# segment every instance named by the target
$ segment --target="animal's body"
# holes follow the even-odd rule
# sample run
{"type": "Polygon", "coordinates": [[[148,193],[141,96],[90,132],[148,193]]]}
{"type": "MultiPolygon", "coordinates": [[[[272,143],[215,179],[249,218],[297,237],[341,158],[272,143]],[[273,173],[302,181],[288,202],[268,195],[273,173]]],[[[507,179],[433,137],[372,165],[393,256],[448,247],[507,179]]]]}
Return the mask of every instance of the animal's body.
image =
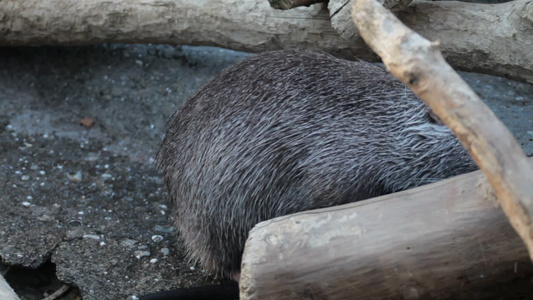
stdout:
{"type": "Polygon", "coordinates": [[[229,277],[239,272],[242,253],[250,229],[259,222],[283,215],[357,201],[410,188],[474,170],[478,168],[449,129],[431,118],[430,109],[406,87],[381,68],[365,62],[353,62],[335,58],[330,55],[299,50],[269,52],[248,58],[222,72],[192,97],[169,121],[168,130],[158,155],[158,166],[164,176],[170,195],[174,223],[193,258],[210,271],[229,277]]]}

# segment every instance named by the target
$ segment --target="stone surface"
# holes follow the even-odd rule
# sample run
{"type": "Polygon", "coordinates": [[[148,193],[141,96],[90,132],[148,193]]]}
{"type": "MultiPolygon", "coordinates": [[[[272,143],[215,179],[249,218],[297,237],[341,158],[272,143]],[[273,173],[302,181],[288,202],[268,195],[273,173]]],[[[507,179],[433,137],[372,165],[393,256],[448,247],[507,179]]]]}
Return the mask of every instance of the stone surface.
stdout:
{"type": "MultiPolygon", "coordinates": [[[[134,299],[144,293],[177,287],[209,284],[218,282],[192,263],[185,260],[183,246],[178,243],[168,219],[168,205],[162,181],[155,170],[153,163],[158,144],[162,137],[166,120],[197,89],[223,68],[242,59],[246,54],[205,47],[199,48],[140,45],[103,45],[81,47],[5,48],[0,50],[0,259],[0,273],[5,274],[5,265],[18,265],[35,268],[49,260],[56,264],[58,279],[79,287],[84,300],[134,299]],[[85,117],[96,121],[90,129],[78,123],[85,117]]],[[[464,77],[484,99],[517,137],[529,156],[533,154],[533,87],[496,77],[463,73],[464,77]]]]}

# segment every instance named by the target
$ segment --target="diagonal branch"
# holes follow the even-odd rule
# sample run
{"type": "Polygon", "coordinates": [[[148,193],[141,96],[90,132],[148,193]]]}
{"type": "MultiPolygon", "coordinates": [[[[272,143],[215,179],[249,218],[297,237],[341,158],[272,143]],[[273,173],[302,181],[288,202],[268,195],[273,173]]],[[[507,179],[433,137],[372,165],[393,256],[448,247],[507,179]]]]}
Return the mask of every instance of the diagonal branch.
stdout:
{"type": "Polygon", "coordinates": [[[526,157],[520,146],[503,124],[446,62],[439,51],[439,42],[430,42],[408,28],[389,12],[374,0],[358,0],[353,7],[353,17],[364,40],[381,58],[391,73],[406,84],[422,99],[426,102],[445,124],[450,127],[480,167],[495,191],[500,204],[514,228],[526,244],[533,260],[533,165],[526,157]]]}

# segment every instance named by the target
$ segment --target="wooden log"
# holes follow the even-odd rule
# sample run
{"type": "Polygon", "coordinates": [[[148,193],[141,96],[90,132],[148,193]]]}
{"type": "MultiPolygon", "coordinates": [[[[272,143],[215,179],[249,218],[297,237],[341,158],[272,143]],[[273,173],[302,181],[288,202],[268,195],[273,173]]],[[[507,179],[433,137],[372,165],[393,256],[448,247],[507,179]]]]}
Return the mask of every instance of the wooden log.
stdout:
{"type": "Polygon", "coordinates": [[[527,250],[499,207],[490,186],[481,172],[477,171],[432,184],[394,194],[341,206],[299,213],[274,219],[260,223],[253,228],[247,241],[243,259],[240,286],[242,299],[470,299],[493,299],[500,297],[532,294],[531,277],[533,273],[533,265],[529,259],[527,250]]]}
{"type": "Polygon", "coordinates": [[[533,84],[533,30],[533,5],[530,0],[520,0],[497,4],[466,3],[457,1],[434,1],[414,0],[417,2],[398,14],[399,19],[413,30],[429,40],[439,40],[441,45],[440,49],[449,64],[463,71],[480,72],[490,66],[495,69],[495,74],[503,74],[503,70],[509,74],[508,78],[517,78],[511,74],[523,73],[527,83],[533,84]],[[441,20],[447,20],[444,24],[441,20]]]}
{"type": "MultiPolygon", "coordinates": [[[[519,144],[505,126],[446,62],[439,51],[439,42],[431,43],[402,24],[395,16],[374,0],[357,0],[352,11],[354,19],[363,38],[382,59],[389,71],[412,89],[415,94],[429,105],[434,113],[452,130],[476,162],[493,188],[501,206],[514,228],[528,247],[531,259],[533,260],[533,162],[528,159],[519,144]]],[[[528,6],[533,10],[533,5],[528,6]]]]}
{"type": "MultiPolygon", "coordinates": [[[[328,9],[330,14],[332,27],[336,30],[343,39],[350,40],[356,40],[361,38],[352,18],[351,11],[355,0],[329,0],[328,5],[328,9]]],[[[408,5],[413,1],[411,0],[378,0],[381,4],[392,12],[396,14],[406,9],[408,5]]]]}
{"type": "MultiPolygon", "coordinates": [[[[299,47],[317,49],[345,58],[374,61],[379,59],[360,38],[344,40],[332,26],[328,10],[323,3],[284,11],[271,8],[266,0],[245,0],[237,2],[229,0],[93,0],[89,1],[69,0],[18,0],[14,1],[0,1],[0,46],[43,45],[63,45],[105,43],[146,43],[217,46],[230,49],[253,52],[285,48],[299,47]]],[[[412,3],[409,7],[409,21],[416,25],[422,35],[447,42],[443,47],[454,67],[502,76],[533,83],[533,53],[532,49],[533,33],[529,0],[518,0],[489,9],[468,3],[450,5],[442,2],[412,3]],[[475,11],[483,11],[481,15],[476,15],[475,11]],[[435,9],[435,16],[430,12],[435,9]]],[[[353,27],[352,21],[348,19],[349,25],[353,27]]]]}
{"type": "MultiPolygon", "coordinates": [[[[489,67],[495,68],[492,74],[499,74],[516,79],[520,77],[533,84],[533,26],[533,6],[529,0],[521,0],[498,4],[469,3],[454,1],[436,1],[416,0],[408,6],[410,1],[392,0],[378,0],[381,4],[397,15],[401,21],[421,35],[429,39],[441,41],[441,49],[448,62],[455,67],[464,71],[470,71],[488,73],[483,70],[489,67]]],[[[332,26],[344,40],[360,40],[360,35],[351,17],[351,9],[356,0],[330,0],[328,5],[330,12],[332,26]]]]}
{"type": "Polygon", "coordinates": [[[76,0],[18,0],[16,1],[0,1],[0,46],[41,45],[67,45],[105,43],[146,43],[215,46],[242,51],[257,52],[282,48],[299,47],[320,49],[344,57],[362,56],[370,59],[376,57],[363,42],[355,46],[353,42],[342,40],[331,27],[328,14],[323,4],[314,5],[310,7],[287,10],[274,10],[266,0],[249,0],[236,2],[231,0],[105,0],[80,1],[76,0]]]}
{"type": "Polygon", "coordinates": [[[13,290],[5,280],[1,274],[0,275],[0,299],[3,300],[20,300],[13,290]]]}

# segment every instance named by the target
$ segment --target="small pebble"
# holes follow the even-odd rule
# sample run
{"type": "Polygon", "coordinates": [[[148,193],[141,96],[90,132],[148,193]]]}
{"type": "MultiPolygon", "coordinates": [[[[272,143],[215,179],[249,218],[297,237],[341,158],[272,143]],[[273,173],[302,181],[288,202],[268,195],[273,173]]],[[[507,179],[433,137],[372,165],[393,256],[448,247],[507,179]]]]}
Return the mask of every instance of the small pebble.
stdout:
{"type": "Polygon", "coordinates": [[[45,175],[47,173],[43,170],[42,170],[38,173],[41,175],[45,175]]]}
{"type": "Polygon", "coordinates": [[[30,176],[28,175],[23,175],[22,177],[21,175],[21,180],[26,181],[30,179],[30,176]]]}
{"type": "Polygon", "coordinates": [[[83,234],[83,238],[87,239],[91,239],[98,240],[100,239],[100,236],[98,235],[89,234],[85,234],[84,236],[83,234]]]}
{"type": "Polygon", "coordinates": [[[154,264],[155,263],[158,261],[156,258],[154,258],[150,260],[150,263],[154,264]]]}
{"type": "Polygon", "coordinates": [[[195,270],[195,268],[196,267],[192,266],[191,265],[190,270],[195,270]]]}
{"type": "Polygon", "coordinates": [[[134,252],[134,256],[138,259],[141,259],[139,258],[150,256],[150,252],[148,251],[144,251],[138,250],[134,252]]]}
{"type": "Polygon", "coordinates": [[[171,226],[166,226],[156,225],[155,227],[155,231],[166,233],[172,233],[173,231],[173,227],[171,226]]]}
{"type": "Polygon", "coordinates": [[[169,249],[167,248],[163,248],[159,251],[164,255],[165,255],[165,256],[169,254],[169,249]]]}
{"type": "Polygon", "coordinates": [[[27,196],[27,200],[31,200],[34,198],[31,196],[27,196]]]}
{"type": "Polygon", "coordinates": [[[134,246],[137,242],[136,240],[130,239],[127,239],[120,241],[120,245],[124,247],[130,247],[130,248],[134,246]]]}
{"type": "Polygon", "coordinates": [[[26,207],[28,207],[32,204],[29,202],[25,201],[21,203],[23,204],[22,205],[26,207]]]}
{"type": "Polygon", "coordinates": [[[82,179],[82,175],[81,171],[78,171],[74,174],[67,173],[67,176],[71,181],[76,182],[80,182],[82,179]]]}
{"type": "Polygon", "coordinates": [[[164,240],[163,236],[159,235],[153,235],[151,238],[153,242],[157,243],[162,241],[163,240],[164,240]]]}

